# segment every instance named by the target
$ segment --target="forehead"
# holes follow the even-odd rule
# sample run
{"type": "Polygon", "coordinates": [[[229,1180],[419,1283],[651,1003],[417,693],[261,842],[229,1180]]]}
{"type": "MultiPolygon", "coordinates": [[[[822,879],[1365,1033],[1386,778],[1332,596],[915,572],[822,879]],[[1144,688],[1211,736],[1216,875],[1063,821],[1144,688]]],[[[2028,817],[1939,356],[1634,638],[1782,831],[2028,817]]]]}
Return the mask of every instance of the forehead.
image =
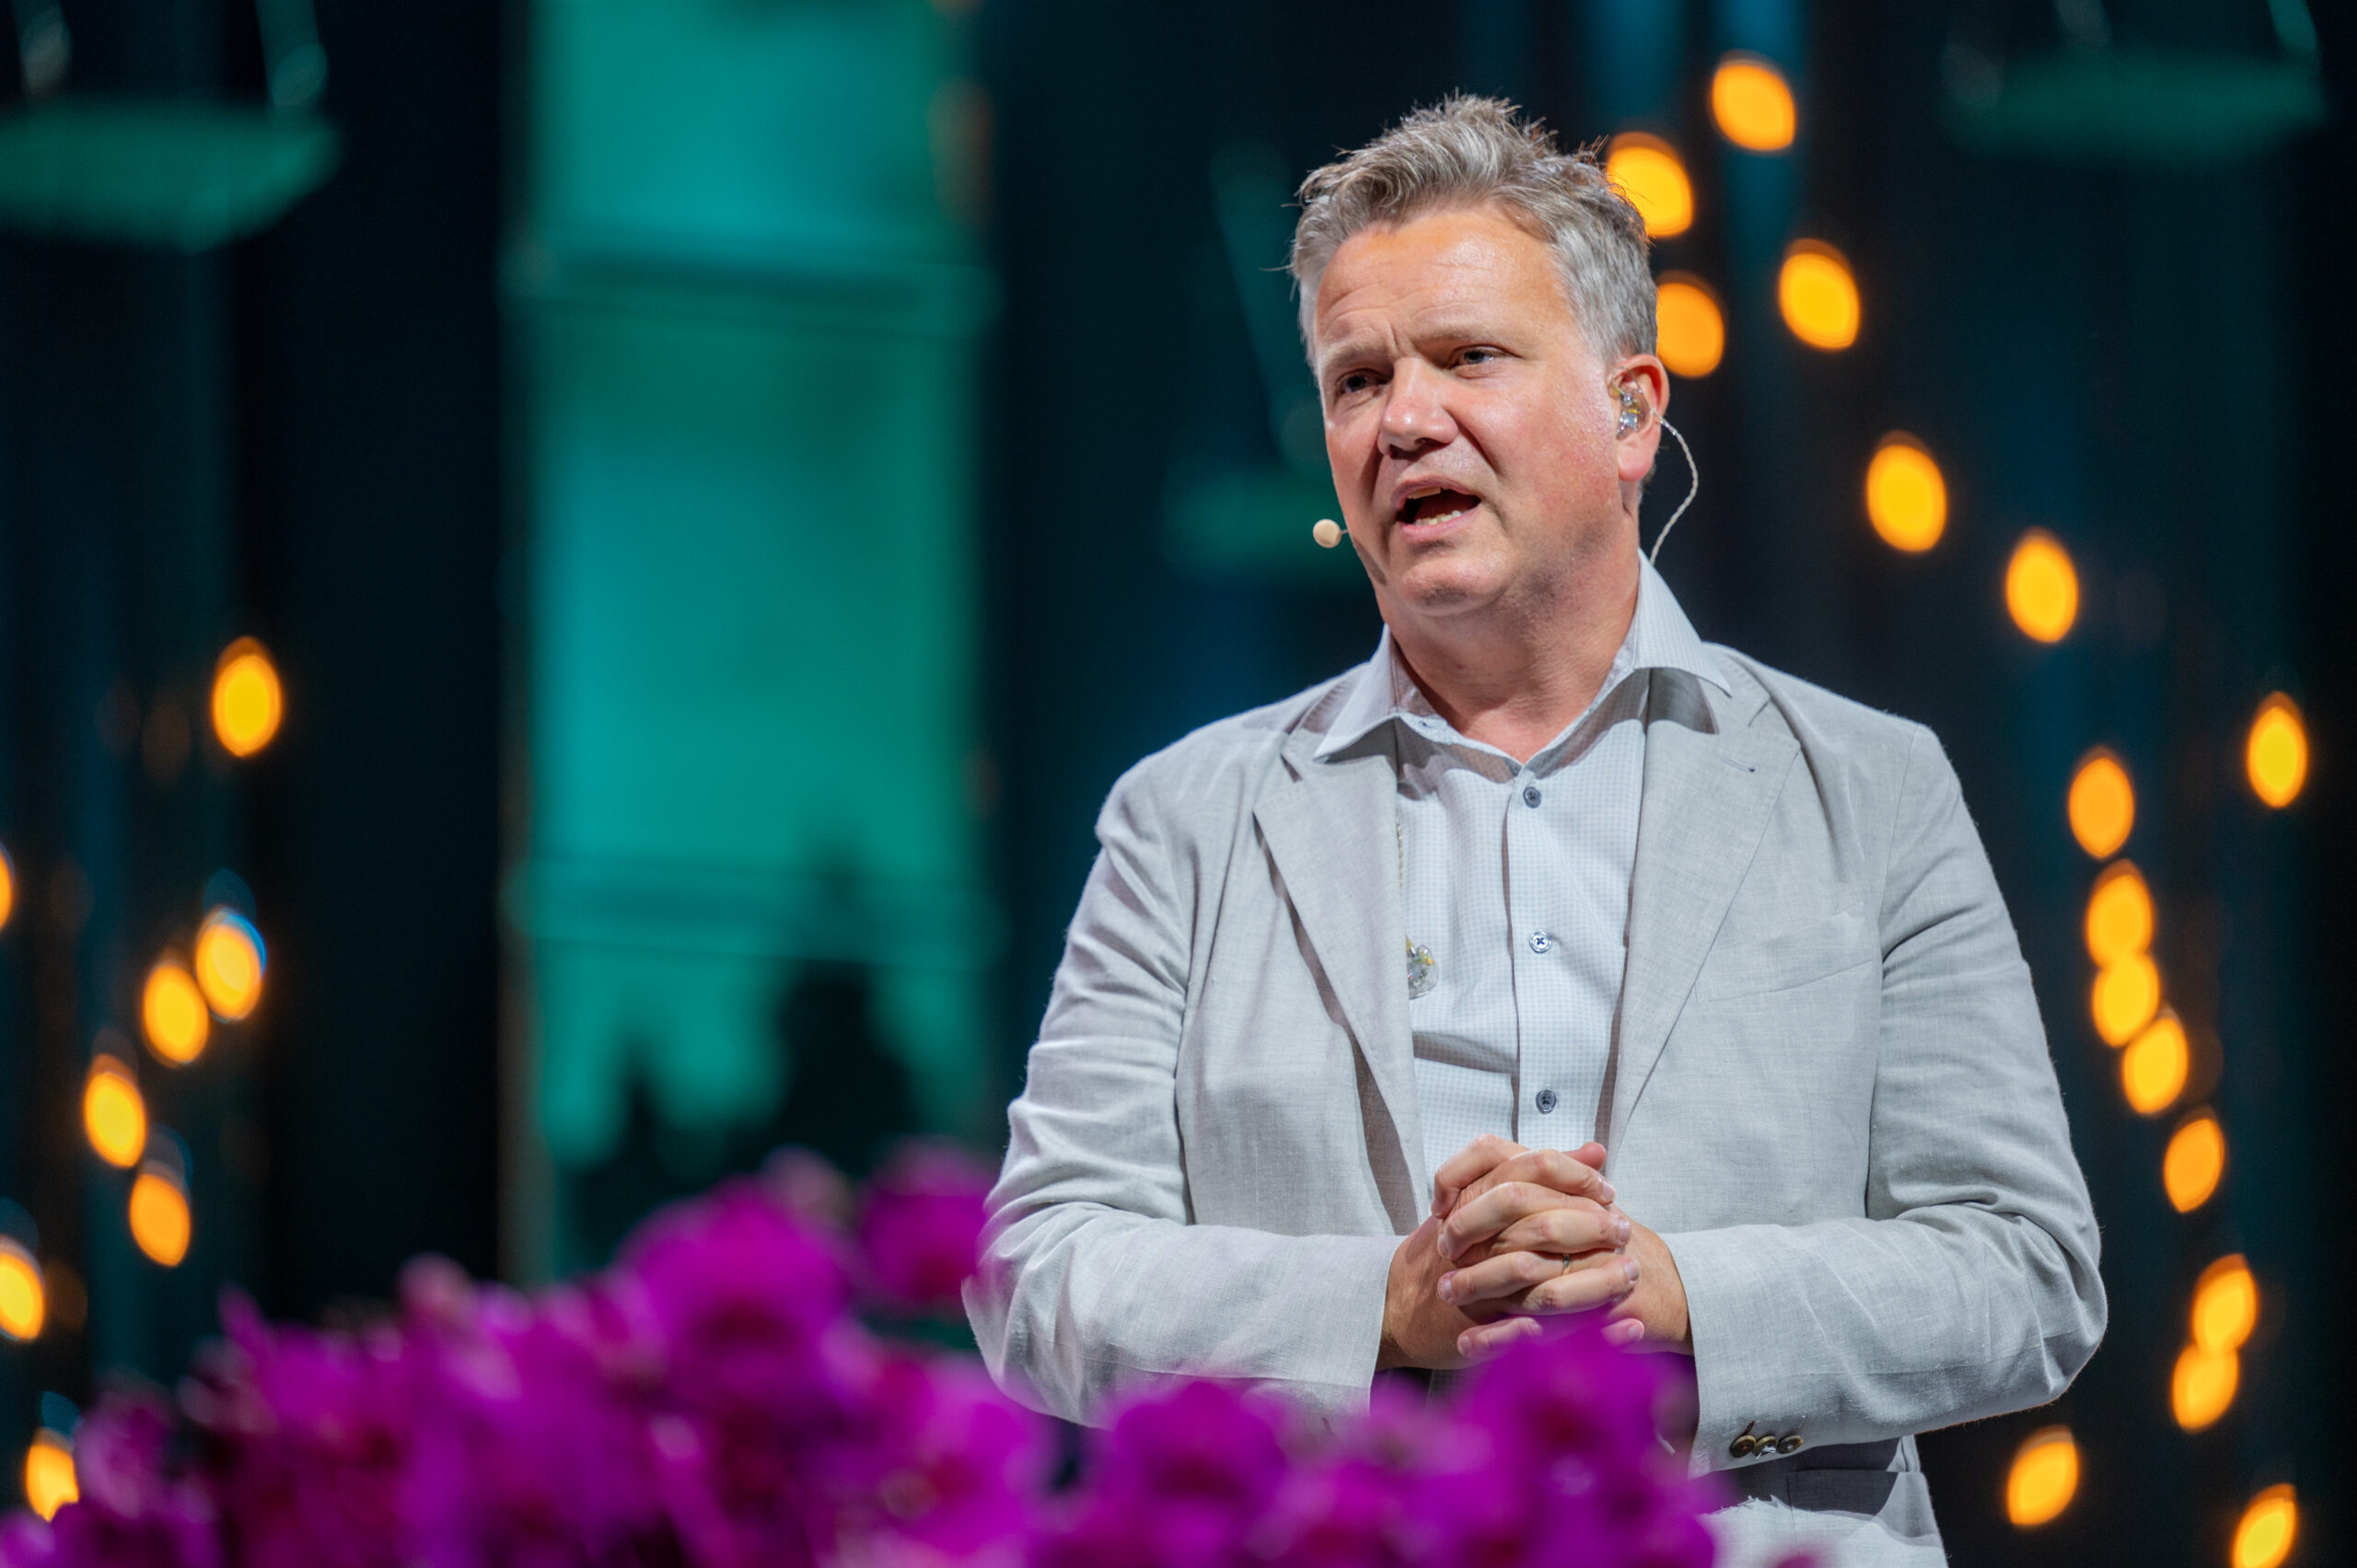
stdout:
{"type": "Polygon", "coordinates": [[[1319,356],[1368,337],[1389,339],[1457,328],[1496,330],[1511,325],[1539,331],[1572,325],[1570,307],[1550,248],[1494,206],[1443,210],[1361,230],[1338,248],[1320,278],[1313,320],[1319,356]]]}

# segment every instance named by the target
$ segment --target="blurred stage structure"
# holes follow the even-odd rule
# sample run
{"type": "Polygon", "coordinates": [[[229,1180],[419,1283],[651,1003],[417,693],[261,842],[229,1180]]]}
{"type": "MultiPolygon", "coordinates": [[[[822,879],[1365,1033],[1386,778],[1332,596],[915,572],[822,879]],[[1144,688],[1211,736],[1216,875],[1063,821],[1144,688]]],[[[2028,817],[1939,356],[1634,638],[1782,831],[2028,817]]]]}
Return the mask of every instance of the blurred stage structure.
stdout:
{"type": "MultiPolygon", "coordinates": [[[[924,1127],[994,1147],[1113,777],[1196,724],[1283,695],[1366,656],[1377,625],[1355,563],[1306,538],[1332,500],[1282,266],[1295,180],[1453,87],[1505,93],[1607,153],[1653,224],[1675,399],[1703,485],[1662,565],[1703,634],[1935,727],[1953,754],[2021,931],[2106,1238],[2111,1338],[2059,1406],[1927,1438],[1933,1488],[1958,1563],[2306,1562],[2349,1554],[2338,1429],[2357,1386],[2340,1248],[2357,1204],[2330,1159],[2357,1090],[2333,977],[2357,934],[2356,649],[2339,625],[2357,563],[2337,464],[2357,406],[2357,144],[2348,122],[2357,18],[2294,0],[1214,0],[1181,8],[1070,0],[17,0],[20,97],[0,106],[0,1454],[67,1429],[102,1374],[174,1377],[234,1283],[279,1316],[366,1313],[419,1249],[530,1283],[593,1265],[646,1207],[799,1141],[859,1167],[886,1135],[924,1127]],[[252,738],[255,648],[271,661],[278,729],[252,738]]],[[[1673,459],[1647,530],[1685,489],[1673,459]]]]}
{"type": "Polygon", "coordinates": [[[984,187],[981,89],[959,74],[956,22],[924,3],[673,6],[639,0],[545,0],[529,10],[522,190],[505,273],[517,348],[517,465],[529,607],[520,688],[531,813],[507,908],[528,937],[530,1085],[517,1096],[516,1265],[534,1275],[595,1264],[652,1202],[708,1184],[736,1145],[753,1155],[789,1135],[863,1168],[877,1138],[915,1122],[992,1138],[985,979],[1000,943],[998,909],[984,889],[976,799],[990,786],[980,728],[977,494],[972,452],[978,347],[995,296],[972,238],[984,187]]]}
{"type": "Polygon", "coordinates": [[[381,12],[293,0],[136,0],[110,6],[17,0],[15,85],[0,113],[0,841],[10,861],[0,984],[0,1331],[37,1332],[0,1353],[0,1423],[35,1487],[102,1377],[176,1378],[231,1284],[285,1312],[380,1297],[406,1256],[436,1247],[480,1271],[496,1266],[497,479],[498,26],[491,11],[450,3],[381,12]]]}

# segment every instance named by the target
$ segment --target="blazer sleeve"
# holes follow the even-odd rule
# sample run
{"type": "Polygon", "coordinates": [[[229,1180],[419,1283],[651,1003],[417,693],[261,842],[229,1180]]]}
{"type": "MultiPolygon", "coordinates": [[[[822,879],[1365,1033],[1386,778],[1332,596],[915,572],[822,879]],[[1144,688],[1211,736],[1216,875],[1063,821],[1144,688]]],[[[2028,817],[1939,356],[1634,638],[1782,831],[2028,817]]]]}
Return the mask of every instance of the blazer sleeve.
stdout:
{"type": "Polygon", "coordinates": [[[1010,1107],[1010,1143],[966,1307],[993,1376],[1028,1403],[1070,1421],[1098,1419],[1111,1392],[1135,1382],[1186,1376],[1273,1388],[1295,1405],[1332,1417],[1364,1406],[1376,1368],[1393,1237],[1295,1236],[1191,1223],[1175,1088],[1202,877],[1190,854],[1173,849],[1170,813],[1156,801],[1150,760],[1118,784],[1097,824],[1100,851],[1078,906],[1022,1092],[1010,1107]]]}
{"type": "Polygon", "coordinates": [[[1875,1441],[2032,1406],[2060,1396],[2095,1351],[2107,1323],[2096,1220],[2073,1152],[2026,965],[1954,772],[1934,738],[1917,728],[1902,775],[1879,914],[1884,952],[1878,1048],[1864,1216],[1793,1226],[1745,1225],[1666,1237],[1688,1296],[1700,1398],[1695,1468],[1732,1466],[1729,1446],[1743,1430],[1800,1434],[1805,1446],[1875,1441]]]}

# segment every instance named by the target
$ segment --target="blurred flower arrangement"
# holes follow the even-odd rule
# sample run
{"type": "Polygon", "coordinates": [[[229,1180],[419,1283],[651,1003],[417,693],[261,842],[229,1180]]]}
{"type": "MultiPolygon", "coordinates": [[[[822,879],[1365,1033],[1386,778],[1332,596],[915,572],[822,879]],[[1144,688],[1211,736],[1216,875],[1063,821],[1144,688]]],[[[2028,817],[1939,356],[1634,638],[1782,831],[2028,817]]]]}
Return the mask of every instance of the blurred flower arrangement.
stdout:
{"type": "Polygon", "coordinates": [[[1206,1382],[1144,1394],[1086,1442],[1077,1479],[1062,1487],[1059,1429],[998,1392],[974,1357],[884,1330],[953,1316],[981,1235],[987,1173],[942,1147],[911,1145],[854,1201],[839,1176],[805,1156],[653,1216],[605,1274],[534,1296],[476,1283],[439,1259],[410,1265],[395,1319],[350,1334],[267,1324],[241,1299],[225,1304],[226,1334],[181,1387],[176,1411],[156,1393],[110,1393],[80,1424],[75,1446],[80,1494],[47,1522],[22,1512],[0,1527],[0,1568],[1125,1568],[1602,1565],[1705,1568],[1713,1549],[1699,1515],[1713,1499],[1656,1438],[1655,1368],[1581,1330],[1526,1342],[1488,1366],[1450,1403],[1391,1395],[1340,1435],[1295,1431],[1275,1403],[1206,1382]]]}

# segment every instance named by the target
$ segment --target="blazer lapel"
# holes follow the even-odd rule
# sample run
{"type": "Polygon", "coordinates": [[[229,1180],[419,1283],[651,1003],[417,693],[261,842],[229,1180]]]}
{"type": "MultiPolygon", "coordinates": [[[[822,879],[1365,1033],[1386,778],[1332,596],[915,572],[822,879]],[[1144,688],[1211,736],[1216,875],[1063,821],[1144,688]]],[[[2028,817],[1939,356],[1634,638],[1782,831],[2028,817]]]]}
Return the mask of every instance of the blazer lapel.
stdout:
{"type": "MultiPolygon", "coordinates": [[[[1416,1223],[1422,1208],[1417,1195],[1425,1184],[1404,971],[1404,921],[1398,874],[1397,784],[1388,760],[1379,753],[1315,760],[1316,731],[1297,731],[1285,751],[1295,778],[1263,796],[1254,814],[1295,913],[1355,1041],[1399,1141],[1397,1167],[1409,1178],[1405,1194],[1386,1193],[1396,1222],[1416,1223]]],[[[1392,1163],[1376,1151],[1378,1172],[1392,1163]]]]}
{"type": "Polygon", "coordinates": [[[1800,748],[1780,730],[1745,727],[1716,735],[1664,716],[1648,724],[1619,1041],[1612,1071],[1609,1123],[1597,1135],[1608,1144],[1625,1127],[1764,833],[1771,809],[1800,748]]]}

